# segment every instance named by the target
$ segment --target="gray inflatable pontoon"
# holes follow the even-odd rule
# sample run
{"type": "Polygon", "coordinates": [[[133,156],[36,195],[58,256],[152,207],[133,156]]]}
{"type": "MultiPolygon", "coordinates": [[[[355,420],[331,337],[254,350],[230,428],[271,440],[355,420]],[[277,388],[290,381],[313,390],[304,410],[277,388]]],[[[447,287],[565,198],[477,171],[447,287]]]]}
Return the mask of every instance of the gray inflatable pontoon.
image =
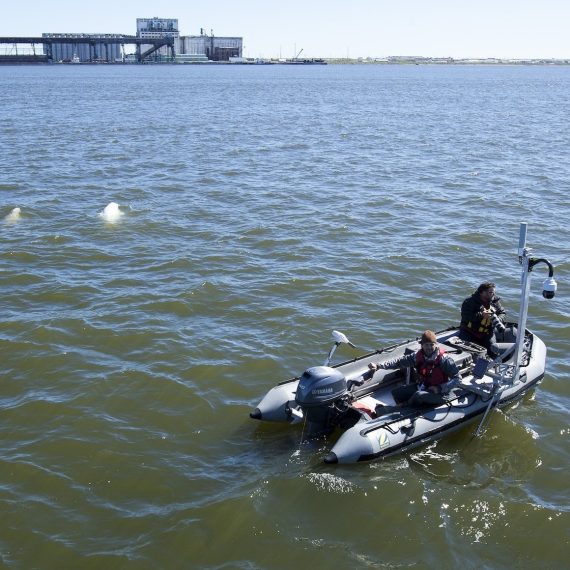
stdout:
{"type": "Polygon", "coordinates": [[[250,415],[252,419],[302,425],[303,437],[318,437],[329,434],[340,428],[344,432],[323,460],[327,463],[355,463],[387,457],[430,442],[469,424],[478,422],[478,434],[494,406],[503,407],[513,403],[542,379],[545,371],[546,347],[540,339],[526,328],[531,272],[534,266],[542,262],[549,266],[549,278],[544,282],[543,297],[553,298],[556,290],[552,266],[548,260],[530,257],[526,244],[526,224],[520,224],[519,259],[523,267],[521,301],[518,323],[508,323],[499,345],[500,353],[494,360],[489,360],[485,349],[478,345],[460,340],[458,327],[453,327],[436,333],[440,348],[453,358],[460,371],[461,382],[445,396],[443,403],[418,407],[395,405],[394,392],[412,381],[409,370],[369,370],[368,364],[391,360],[420,349],[419,339],[410,340],[331,366],[332,355],[339,344],[350,343],[343,333],[333,331],[334,344],[324,365],[310,368],[299,377],[280,383],[269,391],[250,415]]]}

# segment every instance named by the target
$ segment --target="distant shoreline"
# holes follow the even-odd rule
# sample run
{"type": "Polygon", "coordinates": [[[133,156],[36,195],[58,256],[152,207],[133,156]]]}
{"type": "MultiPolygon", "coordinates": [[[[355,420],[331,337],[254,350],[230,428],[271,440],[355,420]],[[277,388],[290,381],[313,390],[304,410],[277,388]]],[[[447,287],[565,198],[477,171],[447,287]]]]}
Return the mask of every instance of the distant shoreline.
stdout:
{"type": "Polygon", "coordinates": [[[334,64],[341,64],[402,65],[570,65],[570,59],[513,59],[491,58],[468,58],[462,59],[395,56],[384,58],[324,58],[327,63],[334,64]]]}
{"type": "MultiPolygon", "coordinates": [[[[488,66],[508,65],[513,66],[570,66],[570,59],[512,59],[490,58],[468,58],[464,59],[394,56],[385,58],[314,58],[302,60],[287,60],[271,58],[239,58],[243,61],[183,61],[161,61],[157,62],[151,61],[142,63],[131,61],[83,61],[80,65],[194,65],[202,66],[207,65],[249,65],[309,65],[327,64],[336,65],[385,65],[389,66],[400,65],[448,65],[463,66],[467,65],[488,66]]],[[[73,65],[72,62],[49,62],[42,58],[34,57],[0,56],[0,66],[27,65],[73,65]]]]}

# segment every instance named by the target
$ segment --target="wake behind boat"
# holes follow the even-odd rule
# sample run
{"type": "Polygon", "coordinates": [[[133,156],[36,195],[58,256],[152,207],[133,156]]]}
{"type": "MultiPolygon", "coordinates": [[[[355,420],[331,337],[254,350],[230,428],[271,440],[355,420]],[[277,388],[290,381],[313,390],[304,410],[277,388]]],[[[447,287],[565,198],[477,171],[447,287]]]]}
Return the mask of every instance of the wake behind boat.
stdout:
{"type": "Polygon", "coordinates": [[[519,243],[519,257],[522,267],[522,287],[518,323],[507,323],[496,355],[490,360],[486,348],[459,338],[459,327],[451,327],[436,334],[438,345],[455,363],[459,371],[459,383],[436,404],[419,406],[400,403],[393,398],[413,382],[409,369],[370,370],[369,364],[384,363],[418,351],[421,345],[419,339],[405,341],[336,365],[329,365],[335,350],[340,344],[351,344],[343,333],[333,332],[335,342],[323,366],[310,367],[299,377],[281,383],[270,390],[250,415],[254,419],[303,425],[303,436],[316,437],[329,434],[339,427],[344,432],[323,460],[327,463],[353,463],[383,458],[430,442],[474,422],[479,424],[476,433],[480,433],[494,407],[504,407],[514,402],[544,377],[546,358],[546,345],[526,327],[531,270],[538,264],[545,263],[549,269],[549,276],[543,284],[543,297],[553,299],[556,289],[552,266],[547,259],[530,257],[530,251],[526,246],[526,224],[521,224],[519,243]]]}

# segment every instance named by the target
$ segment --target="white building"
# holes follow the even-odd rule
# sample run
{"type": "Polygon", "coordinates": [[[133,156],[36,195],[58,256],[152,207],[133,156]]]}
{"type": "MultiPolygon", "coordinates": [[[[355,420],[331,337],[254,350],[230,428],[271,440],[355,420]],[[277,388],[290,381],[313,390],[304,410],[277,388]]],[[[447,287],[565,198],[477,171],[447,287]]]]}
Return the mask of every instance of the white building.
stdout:
{"type": "MultiPolygon", "coordinates": [[[[152,18],[137,18],[137,37],[144,39],[155,39],[165,37],[174,37],[174,49],[175,53],[179,53],[179,40],[178,19],[159,18],[156,17],[152,18]]],[[[162,56],[170,56],[170,51],[168,47],[164,46],[151,55],[151,58],[159,58],[162,56]]],[[[143,44],[140,51],[144,52],[153,46],[150,44],[143,44]]]]}
{"type": "Polygon", "coordinates": [[[242,57],[243,42],[243,38],[239,37],[217,37],[213,35],[208,35],[202,34],[198,36],[181,36],[177,53],[191,55],[204,55],[209,61],[229,61],[230,57],[242,57]]]}

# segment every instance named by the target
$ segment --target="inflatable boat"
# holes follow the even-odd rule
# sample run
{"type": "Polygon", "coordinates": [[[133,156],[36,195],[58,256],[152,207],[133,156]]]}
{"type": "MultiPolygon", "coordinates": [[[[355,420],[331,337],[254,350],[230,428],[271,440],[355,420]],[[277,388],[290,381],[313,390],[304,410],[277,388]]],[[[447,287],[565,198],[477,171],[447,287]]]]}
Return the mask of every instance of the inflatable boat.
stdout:
{"type": "Polygon", "coordinates": [[[458,365],[460,382],[435,404],[410,405],[399,401],[396,395],[414,382],[413,369],[371,370],[369,364],[387,362],[419,350],[421,345],[418,338],[407,340],[335,365],[330,364],[337,346],[351,343],[343,333],[333,331],[334,344],[323,365],[309,368],[299,377],[282,382],[270,390],[249,416],[255,420],[302,424],[302,439],[328,436],[339,429],[343,432],[324,459],[326,463],[356,463],[384,458],[430,442],[473,423],[477,425],[476,434],[480,434],[494,408],[507,406],[520,398],[544,377],[547,348],[540,338],[526,328],[531,271],[537,264],[544,263],[549,267],[549,276],[543,284],[543,297],[553,298],[557,287],[551,262],[545,259],[530,257],[530,251],[526,246],[526,224],[521,224],[519,243],[519,260],[522,266],[522,285],[519,318],[516,323],[507,323],[501,335],[497,353],[491,358],[483,346],[460,339],[458,326],[436,332],[438,345],[458,365]]]}

